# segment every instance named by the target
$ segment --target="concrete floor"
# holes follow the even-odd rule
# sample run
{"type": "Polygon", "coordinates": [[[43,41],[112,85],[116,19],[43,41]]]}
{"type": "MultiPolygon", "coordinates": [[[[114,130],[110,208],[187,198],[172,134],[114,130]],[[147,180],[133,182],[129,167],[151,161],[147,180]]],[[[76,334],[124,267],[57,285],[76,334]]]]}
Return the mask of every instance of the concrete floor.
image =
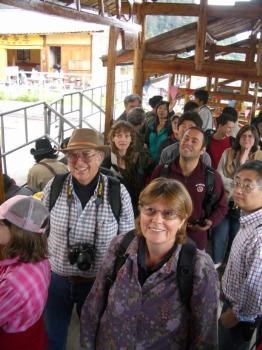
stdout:
{"type": "Polygon", "coordinates": [[[72,316],[70,325],[69,330],[67,345],[67,350],[79,350],[79,342],[80,326],[79,319],[75,309],[74,310],[72,316]]]}

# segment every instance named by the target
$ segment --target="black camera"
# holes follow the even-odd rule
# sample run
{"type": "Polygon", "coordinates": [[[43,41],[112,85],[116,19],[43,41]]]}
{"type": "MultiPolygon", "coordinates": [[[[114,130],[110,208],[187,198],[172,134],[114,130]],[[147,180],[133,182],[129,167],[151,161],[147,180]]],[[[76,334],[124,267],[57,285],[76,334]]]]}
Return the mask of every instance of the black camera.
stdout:
{"type": "Polygon", "coordinates": [[[72,265],[76,264],[79,269],[79,270],[84,271],[89,270],[91,266],[94,261],[95,257],[95,247],[92,245],[88,243],[79,243],[69,247],[68,252],[68,256],[70,264],[72,265]]]}
{"type": "Polygon", "coordinates": [[[193,220],[192,225],[198,225],[203,227],[207,224],[206,223],[204,218],[199,219],[193,220]]]}

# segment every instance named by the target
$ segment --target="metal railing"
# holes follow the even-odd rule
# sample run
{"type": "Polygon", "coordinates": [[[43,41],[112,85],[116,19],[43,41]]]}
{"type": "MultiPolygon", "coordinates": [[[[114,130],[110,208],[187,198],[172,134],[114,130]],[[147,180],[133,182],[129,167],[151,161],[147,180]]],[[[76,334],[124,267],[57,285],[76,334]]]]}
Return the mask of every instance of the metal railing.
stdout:
{"type": "MultiPolygon", "coordinates": [[[[10,167],[12,167],[12,172],[20,171],[25,166],[24,172],[28,172],[27,158],[31,159],[29,146],[32,146],[38,138],[46,137],[58,147],[65,138],[71,135],[73,129],[76,128],[86,127],[95,129],[102,135],[104,131],[105,119],[105,106],[106,86],[97,86],[86,90],[67,93],[51,103],[41,102],[8,111],[0,114],[1,132],[1,144],[3,173],[8,173],[10,167]],[[13,157],[13,160],[8,161],[13,157]]],[[[118,113],[119,107],[121,102],[121,112],[123,109],[123,100],[125,96],[131,93],[132,85],[132,80],[117,82],[115,86],[116,90],[114,108],[114,114],[118,113]]]]}

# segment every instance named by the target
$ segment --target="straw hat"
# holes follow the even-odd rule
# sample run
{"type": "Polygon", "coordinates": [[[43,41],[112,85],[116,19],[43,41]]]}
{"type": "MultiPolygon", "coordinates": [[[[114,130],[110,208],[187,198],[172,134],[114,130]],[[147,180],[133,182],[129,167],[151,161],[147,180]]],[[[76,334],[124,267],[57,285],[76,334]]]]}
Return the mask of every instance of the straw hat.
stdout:
{"type": "Polygon", "coordinates": [[[69,151],[78,150],[91,149],[95,149],[102,152],[107,153],[109,148],[109,146],[102,145],[99,141],[98,133],[95,130],[86,128],[82,128],[80,129],[75,129],[72,134],[70,138],[66,148],[59,149],[59,151],[65,153],[69,151]]]}

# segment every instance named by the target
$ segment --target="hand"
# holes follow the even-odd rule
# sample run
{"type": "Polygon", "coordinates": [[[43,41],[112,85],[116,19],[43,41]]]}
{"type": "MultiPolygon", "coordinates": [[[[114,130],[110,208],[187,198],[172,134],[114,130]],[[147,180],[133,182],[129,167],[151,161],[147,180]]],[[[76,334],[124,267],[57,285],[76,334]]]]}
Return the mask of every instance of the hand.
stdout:
{"type": "Polygon", "coordinates": [[[202,225],[197,224],[191,225],[193,224],[188,224],[188,228],[191,230],[196,231],[206,231],[211,228],[212,224],[212,221],[207,219],[204,219],[204,224],[202,225]]]}
{"type": "Polygon", "coordinates": [[[248,159],[249,158],[249,154],[251,150],[251,148],[245,148],[243,152],[240,156],[240,165],[244,164],[248,159]]]}
{"type": "Polygon", "coordinates": [[[220,319],[220,320],[222,324],[225,328],[231,328],[235,326],[239,323],[239,321],[235,315],[232,308],[228,308],[226,311],[221,314],[220,319]]]}

